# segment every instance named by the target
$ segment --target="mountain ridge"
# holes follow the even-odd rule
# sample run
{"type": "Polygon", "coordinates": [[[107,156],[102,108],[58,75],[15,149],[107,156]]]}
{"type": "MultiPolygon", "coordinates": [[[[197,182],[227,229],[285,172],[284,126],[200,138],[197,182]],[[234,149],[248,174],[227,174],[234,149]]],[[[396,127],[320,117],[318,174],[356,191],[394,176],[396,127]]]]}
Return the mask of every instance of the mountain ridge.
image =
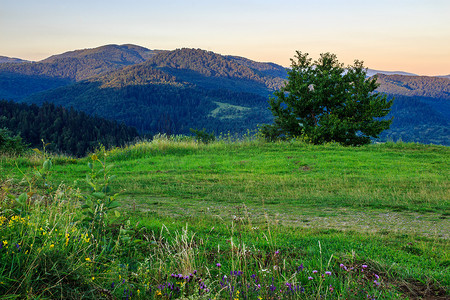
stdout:
{"type": "MultiPolygon", "coordinates": [[[[285,82],[287,70],[278,64],[257,62],[243,57],[221,55],[207,50],[183,48],[170,51],[164,50],[153,50],[129,44],[124,45],[107,45],[96,48],[72,51],[50,57],[41,62],[23,65],[41,72],[26,74],[19,66],[19,72],[14,74],[14,68],[7,64],[8,68],[0,66],[0,99],[8,94],[17,96],[14,100],[38,104],[48,101],[68,107],[73,106],[80,110],[134,126],[142,132],[190,133],[189,128],[204,128],[217,133],[229,131],[244,132],[248,129],[256,129],[259,124],[272,122],[272,117],[267,102],[269,96],[285,82]],[[26,87],[33,75],[35,88],[26,87]],[[19,86],[22,93],[17,92],[19,86]]],[[[422,76],[378,74],[379,91],[395,97],[393,111],[394,125],[384,136],[384,140],[400,138],[411,141],[434,142],[449,144],[450,136],[447,132],[450,120],[449,81],[444,78],[422,76]],[[427,138],[428,128],[433,128],[433,138],[427,138]],[[426,112],[431,119],[421,117],[421,111],[426,112]],[[422,128],[411,137],[414,127],[422,128]]]]}

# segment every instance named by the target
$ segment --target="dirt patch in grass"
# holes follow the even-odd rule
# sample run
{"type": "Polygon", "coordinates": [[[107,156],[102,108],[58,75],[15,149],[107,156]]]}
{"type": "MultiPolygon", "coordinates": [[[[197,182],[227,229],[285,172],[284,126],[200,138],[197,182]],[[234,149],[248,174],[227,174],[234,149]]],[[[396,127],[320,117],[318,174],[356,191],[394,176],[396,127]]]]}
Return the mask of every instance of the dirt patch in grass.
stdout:
{"type": "Polygon", "coordinates": [[[408,282],[398,282],[392,284],[395,286],[401,291],[410,299],[418,299],[437,300],[441,300],[450,299],[450,295],[445,289],[434,284],[428,283],[424,283],[417,281],[412,281],[408,282]]]}

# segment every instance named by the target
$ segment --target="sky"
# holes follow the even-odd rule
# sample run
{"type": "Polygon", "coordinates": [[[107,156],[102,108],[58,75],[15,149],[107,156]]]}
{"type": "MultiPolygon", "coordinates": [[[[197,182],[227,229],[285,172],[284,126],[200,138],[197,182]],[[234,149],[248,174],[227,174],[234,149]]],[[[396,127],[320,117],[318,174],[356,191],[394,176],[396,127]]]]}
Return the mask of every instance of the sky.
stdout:
{"type": "Polygon", "coordinates": [[[0,55],[37,61],[53,55],[77,49],[92,48],[107,44],[135,44],[151,49],[171,50],[184,47],[204,49],[225,55],[243,56],[257,61],[272,62],[288,67],[297,50],[308,54],[316,60],[320,53],[328,52],[335,53],[340,61],[351,65],[355,59],[362,60],[367,68],[388,71],[402,71],[429,76],[450,74],[450,0],[273,0],[191,0],[71,0],[0,0],[0,55]]]}

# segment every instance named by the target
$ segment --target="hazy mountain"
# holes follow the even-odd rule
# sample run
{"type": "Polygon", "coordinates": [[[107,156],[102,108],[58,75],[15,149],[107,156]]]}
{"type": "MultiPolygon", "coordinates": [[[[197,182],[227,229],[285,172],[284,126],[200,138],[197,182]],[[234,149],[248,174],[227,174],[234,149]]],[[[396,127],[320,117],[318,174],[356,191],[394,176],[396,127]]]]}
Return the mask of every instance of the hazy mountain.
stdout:
{"type": "Polygon", "coordinates": [[[368,69],[367,72],[367,76],[369,77],[373,76],[377,74],[390,75],[397,75],[414,76],[419,76],[416,74],[400,71],[385,71],[370,69],[368,69]]]}
{"type": "Polygon", "coordinates": [[[17,58],[12,58],[4,56],[0,56],[0,64],[3,63],[19,63],[28,62],[28,61],[17,58]]]}
{"type": "MultiPolygon", "coordinates": [[[[143,132],[189,133],[190,128],[202,128],[217,132],[244,132],[248,129],[256,129],[258,124],[271,122],[272,116],[268,108],[268,97],[283,85],[287,75],[286,68],[275,64],[256,62],[242,57],[226,56],[198,49],[179,49],[172,51],[155,51],[132,45],[108,45],[92,49],[78,50],[56,55],[37,63],[0,64],[0,98],[22,100],[28,103],[42,103],[47,101],[68,107],[72,106],[87,113],[125,122],[143,132]]],[[[379,90],[395,98],[391,114],[395,120],[390,130],[383,133],[382,140],[388,139],[432,143],[450,144],[448,132],[450,117],[449,80],[445,78],[407,75],[386,75],[378,72],[379,90]]]]}

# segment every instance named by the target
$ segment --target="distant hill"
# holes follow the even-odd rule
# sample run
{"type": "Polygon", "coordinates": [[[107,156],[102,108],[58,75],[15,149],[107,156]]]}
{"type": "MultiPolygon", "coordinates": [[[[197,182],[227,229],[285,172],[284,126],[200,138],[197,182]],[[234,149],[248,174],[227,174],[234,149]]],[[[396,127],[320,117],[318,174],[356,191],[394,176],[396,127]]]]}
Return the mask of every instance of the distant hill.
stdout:
{"type": "Polygon", "coordinates": [[[3,63],[19,63],[28,62],[28,61],[17,58],[12,58],[4,56],[0,56],[0,64],[3,63]]]}
{"type": "Polygon", "coordinates": [[[127,66],[143,62],[154,55],[157,52],[142,47],[131,45],[107,45],[97,48],[72,51],[57,55],[52,56],[39,62],[9,63],[0,64],[0,98],[11,99],[17,100],[37,92],[48,90],[86,79],[93,76],[120,69],[127,66]]]}
{"type": "MultiPolygon", "coordinates": [[[[242,57],[220,55],[214,52],[197,49],[179,49],[171,51],[156,51],[133,45],[108,45],[92,49],[78,50],[56,55],[37,63],[0,64],[0,97],[31,103],[41,104],[47,101],[67,107],[72,106],[87,113],[123,122],[143,132],[189,133],[190,128],[204,129],[217,132],[244,132],[248,129],[256,129],[258,124],[270,123],[273,119],[268,107],[268,97],[283,85],[287,77],[287,71],[284,67],[271,63],[256,62],[242,57]]],[[[389,75],[373,70],[378,73],[379,91],[395,98],[391,116],[395,117],[391,129],[382,134],[381,140],[389,139],[450,145],[448,133],[450,118],[449,79],[437,77],[415,76],[409,73],[389,75]]]]}
{"type": "Polygon", "coordinates": [[[450,100],[450,79],[445,78],[422,76],[389,75],[379,74],[377,81],[380,85],[377,91],[393,95],[414,96],[429,97],[450,100]]]}
{"type": "Polygon", "coordinates": [[[271,114],[267,108],[267,97],[270,93],[269,87],[276,83],[276,78],[257,73],[251,68],[238,64],[234,60],[211,52],[194,49],[181,49],[175,51],[159,53],[144,63],[127,67],[117,71],[93,77],[81,82],[28,97],[24,101],[28,103],[41,103],[48,101],[68,107],[72,106],[85,112],[120,121],[137,128],[142,132],[190,133],[190,128],[204,128],[217,133],[231,131],[244,132],[248,129],[255,129],[257,124],[271,121],[271,114]]]}
{"type": "Polygon", "coordinates": [[[367,76],[369,77],[373,76],[377,74],[390,75],[397,75],[414,76],[419,76],[416,74],[400,71],[385,71],[370,69],[368,69],[367,72],[367,76]]]}

